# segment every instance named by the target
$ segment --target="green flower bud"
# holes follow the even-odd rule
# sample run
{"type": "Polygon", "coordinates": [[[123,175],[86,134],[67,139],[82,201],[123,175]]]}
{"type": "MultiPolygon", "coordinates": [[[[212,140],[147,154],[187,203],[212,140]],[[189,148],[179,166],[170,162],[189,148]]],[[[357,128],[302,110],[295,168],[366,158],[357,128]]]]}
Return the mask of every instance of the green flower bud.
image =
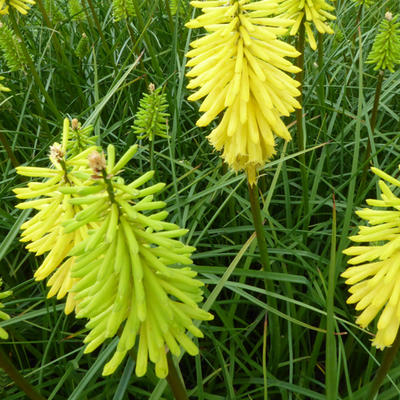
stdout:
{"type": "Polygon", "coordinates": [[[136,15],[135,10],[134,4],[133,0],[113,0],[113,8],[114,20],[117,21],[131,17],[136,15]]]}
{"type": "Polygon", "coordinates": [[[9,69],[13,71],[25,70],[25,58],[18,39],[13,30],[4,22],[0,22],[0,48],[3,54],[3,56],[9,69]]]}
{"type": "Polygon", "coordinates": [[[154,84],[149,84],[149,94],[144,94],[140,101],[139,108],[135,116],[134,124],[132,127],[135,134],[139,135],[138,138],[141,139],[148,137],[151,142],[155,136],[167,138],[169,112],[167,112],[168,104],[166,98],[166,94],[162,92],[162,87],[155,89],[154,84]]]}
{"type": "Polygon", "coordinates": [[[373,44],[372,49],[368,56],[367,63],[376,64],[374,70],[382,69],[383,70],[387,69],[393,73],[395,65],[400,63],[400,22],[398,22],[398,16],[394,16],[388,11],[380,25],[378,33],[373,44]]]}

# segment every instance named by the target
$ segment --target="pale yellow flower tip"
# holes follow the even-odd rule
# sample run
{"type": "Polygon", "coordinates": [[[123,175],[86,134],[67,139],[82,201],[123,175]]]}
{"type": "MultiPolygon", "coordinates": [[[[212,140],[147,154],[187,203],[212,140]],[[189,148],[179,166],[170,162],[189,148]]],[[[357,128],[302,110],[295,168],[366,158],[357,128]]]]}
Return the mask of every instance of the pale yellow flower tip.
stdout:
{"type": "Polygon", "coordinates": [[[342,252],[352,257],[348,262],[351,266],[344,271],[341,276],[346,278],[346,284],[350,285],[349,291],[352,295],[346,300],[350,304],[356,304],[356,310],[362,311],[355,322],[365,329],[377,317],[377,333],[371,344],[381,350],[392,345],[396,337],[400,324],[400,203],[400,198],[391,191],[400,186],[400,182],[386,173],[376,168],[372,168],[373,172],[383,180],[378,182],[381,192],[380,199],[368,199],[366,203],[377,208],[366,208],[357,212],[360,217],[368,222],[368,226],[360,226],[358,234],[350,237],[352,241],[362,243],[362,246],[352,246],[342,252]]]}
{"type": "Polygon", "coordinates": [[[204,113],[195,125],[202,127],[209,125],[219,114],[224,113],[217,126],[207,138],[217,151],[222,151],[222,157],[235,171],[246,170],[252,184],[256,179],[256,171],[275,154],[275,137],[279,136],[285,140],[291,140],[291,135],[280,117],[288,116],[297,108],[302,108],[295,98],[300,95],[298,82],[289,76],[286,72],[295,73],[300,71],[285,57],[296,57],[300,54],[292,46],[277,39],[292,22],[286,18],[273,17],[279,4],[274,0],[254,2],[247,0],[192,1],[191,5],[202,9],[202,14],[185,26],[192,28],[204,27],[208,33],[190,44],[192,49],[186,54],[189,59],[187,66],[192,68],[187,74],[190,79],[188,88],[197,90],[188,98],[192,101],[202,100],[200,111],[204,113]]]}
{"type": "Polygon", "coordinates": [[[295,22],[290,31],[290,35],[296,35],[304,18],[305,18],[305,30],[310,47],[316,51],[317,45],[311,26],[313,25],[319,33],[324,33],[333,34],[334,32],[329,25],[329,21],[337,19],[331,12],[335,10],[335,6],[331,5],[329,0],[283,0],[279,6],[278,13],[279,14],[286,18],[294,20],[295,22]]]}

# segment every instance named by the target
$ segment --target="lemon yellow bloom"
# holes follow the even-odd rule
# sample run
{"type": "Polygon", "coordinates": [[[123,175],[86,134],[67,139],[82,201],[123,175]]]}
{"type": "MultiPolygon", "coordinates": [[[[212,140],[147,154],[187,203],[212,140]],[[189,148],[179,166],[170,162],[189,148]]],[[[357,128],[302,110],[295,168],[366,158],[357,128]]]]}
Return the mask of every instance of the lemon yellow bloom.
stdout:
{"type": "Polygon", "coordinates": [[[246,170],[251,185],[256,182],[256,170],[275,154],[274,145],[274,136],[278,136],[286,140],[291,140],[291,136],[286,126],[281,120],[281,116],[288,116],[297,108],[302,108],[295,97],[300,95],[298,82],[286,73],[296,73],[300,70],[284,57],[296,57],[300,54],[290,45],[279,40],[277,36],[284,34],[293,23],[290,19],[274,17],[279,4],[274,0],[266,0],[255,2],[247,0],[214,0],[212,1],[191,1],[192,6],[202,9],[202,14],[185,25],[189,28],[205,28],[207,34],[191,43],[192,48],[186,55],[190,59],[186,65],[192,69],[186,74],[190,79],[188,88],[197,90],[188,99],[192,101],[203,99],[200,111],[205,113],[197,122],[197,126],[204,127],[211,123],[220,113],[225,112],[218,125],[207,138],[217,151],[223,150],[222,158],[236,171],[246,170]]]}
{"type": "Polygon", "coordinates": [[[372,168],[373,172],[380,177],[379,186],[381,190],[381,199],[367,199],[367,204],[376,208],[365,208],[357,212],[357,215],[368,222],[370,226],[360,226],[358,234],[349,238],[354,242],[362,244],[350,247],[343,252],[352,257],[348,262],[351,266],[341,275],[346,279],[346,284],[351,285],[349,291],[351,295],[347,301],[351,304],[356,303],[356,311],[362,311],[356,321],[361,327],[366,328],[375,317],[379,316],[377,324],[377,333],[372,343],[375,347],[382,349],[392,344],[397,334],[400,323],[400,198],[393,193],[391,187],[400,187],[400,181],[378,169],[372,168]]]}
{"type": "MultiPolygon", "coordinates": [[[[48,297],[56,296],[60,299],[67,295],[65,310],[67,314],[72,312],[75,307],[74,293],[69,292],[75,280],[71,277],[71,269],[74,262],[74,257],[67,258],[69,251],[78,243],[82,242],[88,235],[88,230],[97,228],[98,224],[92,221],[80,224],[77,230],[66,232],[62,224],[63,222],[72,218],[85,209],[86,205],[74,204],[72,199],[74,190],[92,190],[92,188],[82,187],[83,183],[91,176],[91,171],[87,166],[87,156],[97,148],[92,146],[74,156],[64,159],[68,148],[76,149],[73,142],[68,140],[71,132],[69,120],[65,119],[64,124],[62,145],[55,143],[50,147],[49,157],[52,164],[51,168],[20,166],[16,168],[17,173],[25,177],[45,178],[43,182],[38,181],[30,182],[25,187],[15,188],[16,197],[22,200],[29,200],[19,203],[16,207],[20,209],[33,209],[37,211],[35,215],[21,225],[21,242],[27,243],[26,249],[38,256],[46,255],[43,261],[35,272],[34,276],[37,281],[50,277],[46,285],[50,287],[48,297]]],[[[89,140],[83,136],[81,141],[86,144],[89,140]]],[[[68,151],[68,153],[73,155],[73,151],[68,151]]],[[[71,135],[73,139],[75,135],[71,135]]],[[[100,207],[97,211],[101,211],[100,207]]]]}
{"type": "Polygon", "coordinates": [[[0,0],[0,15],[3,14],[8,14],[9,10],[9,6],[13,7],[22,14],[26,15],[30,8],[30,5],[34,5],[36,1],[30,0],[0,0]]]}
{"type": "Polygon", "coordinates": [[[282,16],[296,20],[290,31],[290,35],[296,35],[303,20],[305,17],[304,25],[308,40],[312,49],[315,50],[317,47],[316,41],[312,31],[311,25],[314,25],[318,32],[332,34],[334,33],[333,29],[328,25],[329,20],[334,20],[337,18],[329,12],[336,10],[335,7],[328,3],[330,1],[322,0],[285,0],[280,4],[279,12],[282,16]]]}

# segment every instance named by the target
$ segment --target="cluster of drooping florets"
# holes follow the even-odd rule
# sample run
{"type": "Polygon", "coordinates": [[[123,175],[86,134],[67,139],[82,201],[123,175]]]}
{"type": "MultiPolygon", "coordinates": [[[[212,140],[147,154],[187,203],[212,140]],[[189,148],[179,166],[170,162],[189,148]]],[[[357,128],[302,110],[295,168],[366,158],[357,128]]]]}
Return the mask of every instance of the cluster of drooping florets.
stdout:
{"type": "Polygon", "coordinates": [[[377,325],[377,334],[372,344],[378,348],[382,349],[387,346],[391,346],[395,339],[400,325],[400,204],[400,198],[396,196],[385,181],[394,187],[400,187],[400,181],[378,169],[372,168],[373,172],[380,177],[379,186],[381,190],[381,200],[371,199],[367,200],[367,204],[378,209],[367,208],[357,211],[357,215],[368,222],[369,226],[360,226],[358,234],[349,238],[353,241],[364,245],[350,247],[343,252],[352,257],[348,262],[351,266],[341,275],[347,279],[346,283],[351,286],[348,291],[352,294],[346,302],[351,303],[357,303],[356,310],[362,311],[356,321],[363,328],[367,327],[376,316],[380,314],[377,325]]]}
{"type": "Polygon", "coordinates": [[[57,294],[59,299],[68,293],[65,313],[75,310],[77,317],[90,319],[86,325],[90,331],[84,341],[87,345],[86,352],[91,352],[106,340],[118,334],[120,338],[115,354],[104,368],[103,375],[112,374],[138,339],[138,349],[136,363],[136,375],[141,376],[146,373],[148,361],[154,362],[157,376],[163,378],[168,374],[167,351],[179,356],[181,345],[190,355],[198,354],[198,348],[189,338],[188,333],[201,338],[202,332],[194,325],[193,320],[209,320],[213,317],[196,305],[202,300],[202,282],[193,278],[197,275],[189,266],[192,262],[190,256],[194,249],[178,240],[187,231],[165,220],[168,214],[164,211],[153,212],[165,207],[165,202],[153,201],[153,196],[165,186],[160,183],[144,188],[139,188],[153,177],[154,171],[146,173],[127,185],[120,174],[137,150],[137,146],[131,146],[119,161],[115,163],[115,150],[113,145],[108,146],[107,159],[94,145],[69,158],[69,148],[77,149],[76,144],[69,146],[69,140],[72,135],[75,143],[78,132],[89,134],[91,129],[82,129],[76,120],[72,121],[72,128],[67,119],[64,125],[62,145],[55,143],[50,151],[51,168],[18,167],[17,172],[26,176],[48,178],[43,182],[30,182],[27,187],[15,189],[18,199],[34,199],[18,205],[21,209],[32,208],[39,210],[34,217],[22,225],[22,241],[29,241],[27,248],[38,255],[47,253],[44,261],[35,274],[36,279],[43,279],[52,274],[47,284],[52,287],[48,296],[57,294]]]}
{"type": "Polygon", "coordinates": [[[290,45],[279,40],[277,36],[285,33],[293,21],[285,18],[272,17],[279,7],[275,0],[257,2],[230,0],[218,0],[216,1],[192,1],[190,5],[202,9],[202,14],[187,24],[189,28],[205,27],[207,34],[191,43],[192,50],[187,53],[187,57],[192,59],[186,65],[192,69],[186,75],[191,78],[188,88],[198,90],[188,98],[193,101],[204,98],[199,111],[205,112],[196,124],[202,127],[208,125],[224,110],[224,114],[218,125],[209,136],[210,143],[218,150],[223,150],[222,158],[235,170],[246,170],[250,183],[254,184],[256,180],[256,170],[275,154],[274,145],[274,135],[290,140],[291,136],[286,126],[281,120],[281,116],[287,116],[301,106],[295,98],[300,95],[297,82],[286,73],[299,73],[299,69],[284,57],[296,57],[300,54],[290,45]]]}
{"type": "Polygon", "coordinates": [[[334,30],[330,27],[328,22],[337,18],[330,13],[336,9],[333,5],[329,4],[329,0],[283,0],[280,5],[279,12],[285,17],[294,20],[295,22],[290,31],[290,35],[296,35],[302,23],[304,23],[304,26],[310,46],[314,51],[317,47],[316,41],[312,31],[312,25],[314,25],[318,32],[324,34],[322,33],[334,34],[334,30]]]}
{"type": "Polygon", "coordinates": [[[187,232],[172,223],[164,221],[168,212],[151,212],[165,206],[164,202],[154,201],[152,196],[163,188],[165,184],[158,184],[142,189],[138,189],[154,175],[152,170],[129,184],[117,175],[137,150],[137,146],[132,146],[119,161],[115,163],[114,147],[110,145],[107,152],[107,164],[102,154],[95,152],[88,158],[92,171],[91,179],[95,182],[94,186],[100,190],[90,197],[79,195],[79,188],[66,188],[76,203],[82,202],[87,208],[74,218],[63,224],[69,232],[77,225],[77,220],[97,223],[98,227],[89,231],[86,239],[75,246],[70,255],[76,257],[71,273],[73,278],[78,280],[71,290],[77,303],[76,310],[78,318],[89,318],[86,327],[91,330],[85,340],[88,345],[85,351],[90,352],[120,331],[120,337],[116,352],[103,371],[104,375],[111,374],[116,369],[139,336],[136,369],[137,376],[143,376],[147,369],[148,358],[155,364],[157,377],[166,377],[168,370],[166,355],[166,347],[175,355],[180,355],[180,344],[191,354],[197,354],[197,348],[187,335],[185,331],[202,338],[202,333],[193,323],[192,319],[205,320],[212,319],[211,315],[201,310],[196,304],[202,300],[201,282],[194,279],[196,273],[187,266],[192,263],[190,256],[194,248],[176,240],[187,232]],[[177,263],[187,267],[176,267],[177,263]]]}
{"type": "Polygon", "coordinates": [[[398,20],[398,16],[393,16],[393,13],[387,12],[379,28],[379,32],[376,37],[371,51],[367,59],[367,63],[376,64],[374,70],[382,69],[383,70],[387,69],[393,73],[395,65],[400,63],[400,23],[398,20]]]}
{"type": "MultiPolygon", "coordinates": [[[[42,280],[52,275],[47,284],[51,287],[47,297],[56,295],[59,299],[64,297],[71,287],[73,282],[70,276],[70,270],[74,259],[66,258],[69,251],[86,237],[88,228],[85,223],[73,232],[66,232],[61,224],[66,220],[72,218],[82,210],[82,206],[74,204],[71,196],[59,191],[66,186],[83,187],[82,175],[85,171],[90,172],[87,162],[87,157],[97,147],[93,146],[66,160],[66,153],[69,140],[70,125],[68,118],[64,122],[63,139],[63,145],[56,143],[51,147],[49,156],[52,163],[52,168],[47,168],[23,166],[17,167],[17,173],[24,176],[39,178],[46,178],[45,182],[29,182],[26,187],[13,189],[19,199],[35,199],[18,204],[16,208],[25,209],[32,208],[38,210],[36,214],[22,225],[21,242],[29,242],[25,248],[38,256],[47,254],[40,266],[35,273],[36,280],[42,280]]],[[[75,306],[72,296],[68,294],[65,312],[70,314],[75,306]]],[[[94,190],[89,185],[81,189],[87,194],[94,190]]]]}

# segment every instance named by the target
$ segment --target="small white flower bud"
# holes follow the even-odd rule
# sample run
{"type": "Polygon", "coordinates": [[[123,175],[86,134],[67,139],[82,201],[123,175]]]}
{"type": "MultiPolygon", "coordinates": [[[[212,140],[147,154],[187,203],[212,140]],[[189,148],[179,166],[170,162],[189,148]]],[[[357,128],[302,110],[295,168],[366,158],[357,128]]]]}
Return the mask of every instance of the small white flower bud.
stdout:
{"type": "Polygon", "coordinates": [[[388,12],[385,13],[385,17],[388,21],[392,21],[393,19],[393,15],[392,13],[388,11],[388,12]]]}
{"type": "Polygon", "coordinates": [[[89,166],[96,174],[106,169],[106,161],[104,155],[96,151],[94,151],[88,156],[89,166]]]}

